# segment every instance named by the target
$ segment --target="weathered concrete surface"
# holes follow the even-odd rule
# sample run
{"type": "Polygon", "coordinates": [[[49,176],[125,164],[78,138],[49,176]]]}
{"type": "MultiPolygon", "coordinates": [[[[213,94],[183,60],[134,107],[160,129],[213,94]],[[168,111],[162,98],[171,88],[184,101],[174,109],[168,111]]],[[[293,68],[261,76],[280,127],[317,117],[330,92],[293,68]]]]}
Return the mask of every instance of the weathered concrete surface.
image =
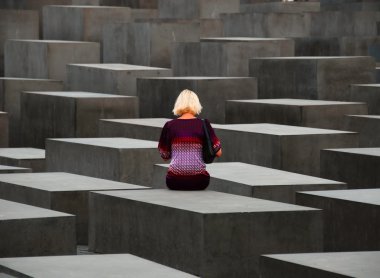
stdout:
{"type": "Polygon", "coordinates": [[[221,19],[219,18],[215,19],[200,19],[201,36],[202,38],[211,37],[223,37],[223,23],[221,19]]]}
{"type": "Polygon", "coordinates": [[[326,3],[328,2],[322,0],[321,3],[321,10],[324,11],[380,11],[380,2],[379,4],[376,0],[374,1],[369,1],[367,2],[363,1],[349,2],[351,1],[346,2],[334,3],[326,3]]]}
{"type": "MultiPolygon", "coordinates": [[[[41,11],[44,6],[51,5],[98,5],[101,3],[98,1],[108,1],[106,0],[8,0],[4,1],[0,1],[0,8],[5,9],[10,9],[17,10],[15,9],[28,10],[39,10],[41,11]]],[[[115,1],[113,0],[108,0],[111,1],[115,1]]]]}
{"type": "Polygon", "coordinates": [[[45,172],[45,150],[33,148],[0,148],[0,164],[11,166],[22,167],[27,168],[31,168],[33,172],[45,172]]]}
{"type": "Polygon", "coordinates": [[[21,110],[20,106],[21,102],[20,97],[22,91],[30,90],[35,91],[59,91],[63,90],[63,82],[61,81],[44,79],[35,79],[13,78],[0,77],[0,110],[8,111],[9,121],[9,147],[22,147],[21,122],[21,110]]]}
{"type": "Polygon", "coordinates": [[[200,42],[196,43],[191,43],[181,42],[175,43],[172,54],[172,62],[173,74],[177,76],[248,76],[248,62],[251,57],[269,57],[294,56],[294,43],[291,39],[273,38],[227,37],[214,37],[212,38],[202,38],[200,42]]]}
{"type": "Polygon", "coordinates": [[[259,277],[258,263],[260,254],[291,252],[321,252],[322,238],[321,211],[304,207],[210,191],[187,192],[164,190],[132,190],[124,191],[90,192],[90,213],[89,246],[92,251],[109,253],[127,252],[203,277],[259,277]]]}
{"type": "Polygon", "coordinates": [[[241,4],[240,7],[240,12],[245,13],[294,13],[315,12],[319,12],[321,7],[319,2],[280,2],[282,1],[276,2],[274,1],[272,2],[241,4]]]}
{"type": "Polygon", "coordinates": [[[379,138],[380,130],[380,115],[348,115],[346,119],[346,130],[358,132],[359,136],[359,147],[380,147],[380,136],[379,138]]]}
{"type": "Polygon", "coordinates": [[[148,77],[171,76],[172,74],[171,69],[124,64],[73,64],[68,66],[68,89],[74,91],[86,91],[103,93],[136,96],[136,79],[139,77],[148,77]]]}
{"type": "Polygon", "coordinates": [[[368,105],[368,113],[371,114],[380,114],[380,84],[354,84],[356,85],[351,85],[350,90],[350,100],[355,101],[362,101],[367,103],[368,105]]]}
{"type": "Polygon", "coordinates": [[[37,78],[42,78],[62,80],[66,80],[66,65],[70,63],[100,63],[100,44],[93,42],[79,42],[65,41],[43,40],[8,40],[5,44],[5,49],[4,53],[5,61],[5,77],[12,77],[37,78]]]}
{"type": "MultiPolygon", "coordinates": [[[[220,192],[275,201],[289,203],[295,203],[295,192],[300,191],[325,190],[344,189],[348,187],[343,183],[304,175],[248,164],[236,162],[230,163],[215,163],[207,165],[207,170],[211,175],[210,183],[207,189],[220,192]]],[[[152,186],[156,188],[166,188],[165,180],[168,164],[155,164],[152,186]]]]}
{"type": "Polygon", "coordinates": [[[324,221],[324,251],[374,251],[380,249],[380,243],[379,239],[380,229],[380,189],[361,189],[357,190],[337,190],[329,191],[299,192],[295,195],[297,204],[322,209],[324,221]]]}
{"type": "MultiPolygon", "coordinates": [[[[332,148],[328,146],[345,147],[356,147],[358,143],[358,138],[356,133],[334,130],[299,127],[294,126],[270,124],[237,124],[233,125],[214,125],[215,132],[220,139],[224,150],[223,155],[219,160],[222,161],[239,161],[277,169],[309,175],[315,176],[319,176],[320,172],[320,149],[332,148]]],[[[331,178],[333,180],[340,181],[342,180],[331,178]]]]}
{"type": "Polygon", "coordinates": [[[380,271],[380,252],[340,252],[336,253],[323,253],[301,254],[266,255],[261,257],[260,266],[262,278],[275,278],[279,277],[286,278],[311,278],[316,277],[333,278],[337,277],[344,278],[354,277],[371,278],[377,278],[380,271]]]}
{"type": "Polygon", "coordinates": [[[357,83],[373,83],[375,79],[375,60],[371,57],[278,57],[276,58],[255,58],[249,60],[249,75],[258,78],[259,90],[259,98],[290,98],[313,99],[336,100],[350,100],[349,85],[357,83]]]}
{"type": "Polygon", "coordinates": [[[139,20],[133,23],[124,23],[124,22],[107,25],[104,30],[103,41],[103,61],[106,63],[126,63],[138,65],[151,66],[170,68],[171,64],[171,54],[174,42],[180,41],[183,42],[198,42],[201,35],[200,30],[200,25],[199,21],[185,20],[172,20],[152,19],[150,20],[139,20]]]}
{"type": "Polygon", "coordinates": [[[8,113],[2,112],[0,110],[0,146],[1,148],[8,147],[9,143],[9,122],[8,113]]]}
{"type": "Polygon", "coordinates": [[[27,173],[31,172],[31,170],[30,168],[26,168],[10,166],[0,165],[0,174],[15,173],[27,173]]]}
{"type": "Polygon", "coordinates": [[[139,99],[139,105],[140,117],[145,118],[163,117],[168,118],[173,117],[172,111],[176,100],[180,92],[186,88],[194,91],[198,96],[203,108],[201,116],[208,119],[212,122],[221,123],[225,123],[225,101],[231,99],[248,99],[257,98],[257,83],[256,78],[236,77],[171,77],[167,78],[142,78],[137,80],[137,95],[139,99]]]}
{"type": "Polygon", "coordinates": [[[380,83],[380,67],[376,67],[376,83],[380,83]]]}
{"type": "Polygon", "coordinates": [[[75,216],[68,214],[8,201],[0,199],[0,209],[1,213],[0,218],[0,257],[40,256],[49,255],[72,255],[76,253],[75,226],[75,216]]]}
{"type": "Polygon", "coordinates": [[[375,188],[380,188],[380,148],[352,148],[350,149],[327,149],[321,151],[321,177],[327,178],[348,183],[348,189],[375,188]]]}
{"type": "Polygon", "coordinates": [[[65,173],[53,172],[55,173],[38,173],[16,174],[4,174],[0,175],[0,198],[12,201],[53,210],[72,214],[76,216],[76,221],[77,243],[82,244],[87,244],[88,236],[88,197],[89,191],[118,190],[129,190],[144,189],[145,187],[129,184],[65,173]]]}
{"type": "Polygon", "coordinates": [[[157,149],[158,143],[153,141],[138,140],[126,138],[68,138],[66,139],[47,139],[46,144],[46,159],[47,171],[51,172],[59,171],[80,174],[99,178],[150,186],[152,177],[154,164],[162,162],[162,160],[157,149]]]}
{"type": "Polygon", "coordinates": [[[345,130],[345,115],[350,114],[368,114],[367,104],[363,103],[328,101],[293,99],[261,99],[259,100],[232,100],[226,102],[226,123],[232,124],[239,123],[268,123],[292,125],[319,128],[334,129],[345,130]]]}
{"type": "Polygon", "coordinates": [[[124,277],[130,277],[149,278],[153,277],[162,278],[190,278],[195,276],[140,258],[129,254],[109,254],[105,255],[61,256],[40,257],[28,258],[12,258],[0,259],[0,271],[17,277],[40,277],[61,278],[65,275],[70,275],[71,278],[115,277],[113,278],[124,277]]]}
{"type": "Polygon", "coordinates": [[[31,147],[45,148],[45,138],[92,137],[96,137],[98,133],[98,127],[99,119],[114,118],[134,118],[138,117],[138,102],[136,97],[84,92],[65,92],[24,92],[21,96],[22,124],[22,131],[23,145],[31,147]]]}

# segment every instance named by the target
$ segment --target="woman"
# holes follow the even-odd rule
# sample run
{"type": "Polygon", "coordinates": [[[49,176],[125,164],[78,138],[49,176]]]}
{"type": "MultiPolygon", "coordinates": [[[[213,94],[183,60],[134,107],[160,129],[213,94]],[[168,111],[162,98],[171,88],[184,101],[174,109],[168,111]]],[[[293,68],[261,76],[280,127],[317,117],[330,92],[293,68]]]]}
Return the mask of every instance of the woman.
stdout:
{"type": "MultiPolygon", "coordinates": [[[[210,177],[202,157],[202,148],[205,138],[202,121],[195,116],[200,114],[202,107],[196,94],[189,90],[185,90],[180,93],[174,105],[173,113],[179,118],[170,121],[165,124],[162,131],[158,147],[162,158],[165,160],[171,159],[166,179],[166,183],[169,189],[176,190],[202,190],[206,189],[209,183],[210,177]]],[[[216,156],[220,157],[222,153],[220,141],[216,136],[208,120],[204,119],[207,126],[216,156]]]]}

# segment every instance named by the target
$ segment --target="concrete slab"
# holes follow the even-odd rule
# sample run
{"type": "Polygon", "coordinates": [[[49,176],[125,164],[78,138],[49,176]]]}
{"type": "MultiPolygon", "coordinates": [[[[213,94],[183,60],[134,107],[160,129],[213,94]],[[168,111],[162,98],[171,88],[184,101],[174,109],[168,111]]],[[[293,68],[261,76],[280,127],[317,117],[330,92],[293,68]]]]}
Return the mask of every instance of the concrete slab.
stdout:
{"type": "Polygon", "coordinates": [[[40,256],[49,255],[71,255],[76,253],[75,226],[75,216],[68,214],[40,208],[0,199],[0,236],[1,240],[0,257],[40,256]]]}
{"type": "Polygon", "coordinates": [[[367,103],[351,102],[325,101],[315,100],[291,99],[260,99],[258,100],[232,100],[226,102],[226,123],[234,124],[237,123],[265,123],[283,124],[310,127],[319,128],[334,129],[345,130],[345,116],[348,114],[368,114],[367,103]]]}
{"type": "Polygon", "coordinates": [[[317,252],[321,250],[322,239],[321,234],[321,211],[292,205],[210,191],[194,191],[190,192],[163,190],[120,191],[94,192],[90,193],[90,216],[89,243],[90,249],[99,252],[127,252],[203,277],[259,277],[258,265],[259,255],[276,252],[317,252]],[[167,236],[175,233],[175,237],[167,236]]]}
{"type": "Polygon", "coordinates": [[[86,91],[103,93],[136,96],[136,79],[139,77],[148,77],[171,76],[172,74],[170,69],[124,64],[73,64],[68,66],[68,89],[74,91],[86,91]]]}
{"type": "Polygon", "coordinates": [[[0,148],[0,164],[19,167],[31,168],[33,172],[45,172],[45,150],[41,149],[31,148],[0,148]]]}
{"type": "Polygon", "coordinates": [[[324,227],[324,251],[372,251],[379,250],[380,246],[380,241],[377,239],[380,232],[380,189],[360,189],[356,190],[337,190],[329,191],[299,192],[295,195],[297,204],[317,208],[323,209],[324,227]]]}
{"type": "MultiPolygon", "coordinates": [[[[300,191],[346,189],[347,187],[344,183],[293,173],[255,165],[236,162],[230,163],[215,163],[207,165],[207,170],[211,175],[210,183],[207,189],[210,190],[244,196],[288,203],[295,203],[295,192],[300,191]]],[[[155,164],[152,186],[156,188],[166,188],[165,180],[168,164],[155,164]]]]}
{"type": "Polygon", "coordinates": [[[360,0],[355,2],[349,1],[345,3],[343,2],[337,3],[340,1],[336,1],[336,3],[326,3],[330,1],[326,1],[322,0],[321,3],[321,10],[324,11],[335,11],[339,10],[344,11],[380,11],[380,3],[377,3],[377,1],[372,1],[370,0],[366,2],[367,1],[360,1],[360,0]]]}
{"type": "Polygon", "coordinates": [[[22,124],[22,131],[23,145],[32,147],[45,148],[45,138],[89,137],[96,137],[98,133],[98,123],[100,118],[134,118],[138,117],[138,101],[136,97],[106,94],[82,92],[63,91],[65,92],[25,92],[21,94],[22,124]]]}
{"type": "Polygon", "coordinates": [[[347,183],[349,189],[372,188],[380,188],[380,175],[379,171],[380,163],[380,148],[352,148],[346,149],[342,148],[340,149],[327,149],[321,151],[321,177],[342,181],[347,183]]]}
{"type": "Polygon", "coordinates": [[[8,113],[7,113],[0,111],[0,147],[5,148],[3,147],[8,147],[9,143],[9,122],[8,113]]]}
{"type": "Polygon", "coordinates": [[[276,2],[275,1],[271,2],[262,2],[258,1],[257,3],[241,4],[240,7],[240,12],[245,13],[278,13],[276,12],[285,13],[293,13],[314,12],[320,12],[320,2],[286,2],[282,1],[276,2]]]}
{"type": "Polygon", "coordinates": [[[109,254],[105,255],[100,255],[66,256],[37,257],[31,258],[8,258],[0,260],[0,270],[6,274],[13,275],[16,277],[43,277],[58,278],[67,277],[68,272],[71,278],[113,277],[118,278],[124,277],[127,275],[131,277],[148,278],[154,277],[177,278],[190,278],[195,276],[140,258],[129,254],[109,254]]]}
{"type": "Polygon", "coordinates": [[[346,130],[358,132],[359,136],[359,147],[380,147],[380,139],[378,135],[380,132],[380,115],[348,115],[346,118],[346,130]]]}
{"type": "Polygon", "coordinates": [[[162,160],[157,149],[158,142],[123,138],[69,138],[65,139],[47,139],[46,143],[47,171],[52,172],[59,171],[80,174],[99,178],[150,186],[153,173],[153,168],[154,164],[162,162],[162,160]]]}
{"type": "Polygon", "coordinates": [[[10,166],[0,165],[0,174],[13,173],[28,173],[32,171],[30,168],[26,168],[10,166]]]}
{"type": "Polygon", "coordinates": [[[50,5],[80,5],[78,4],[87,5],[99,5],[99,1],[108,1],[106,0],[30,0],[26,1],[12,0],[8,0],[6,1],[1,1],[0,6],[0,8],[4,9],[31,10],[37,10],[41,11],[43,7],[43,6],[50,5]]]}
{"type": "Polygon", "coordinates": [[[350,99],[350,100],[355,101],[359,101],[366,102],[368,105],[368,110],[369,114],[380,114],[380,84],[354,84],[356,85],[351,85],[349,93],[350,99]]]}
{"type": "Polygon", "coordinates": [[[145,187],[135,185],[88,177],[67,173],[55,173],[37,173],[15,174],[6,174],[0,175],[0,198],[21,203],[72,214],[76,216],[77,243],[82,244],[87,244],[88,236],[88,197],[89,191],[118,190],[129,190],[144,189],[145,187]]]}

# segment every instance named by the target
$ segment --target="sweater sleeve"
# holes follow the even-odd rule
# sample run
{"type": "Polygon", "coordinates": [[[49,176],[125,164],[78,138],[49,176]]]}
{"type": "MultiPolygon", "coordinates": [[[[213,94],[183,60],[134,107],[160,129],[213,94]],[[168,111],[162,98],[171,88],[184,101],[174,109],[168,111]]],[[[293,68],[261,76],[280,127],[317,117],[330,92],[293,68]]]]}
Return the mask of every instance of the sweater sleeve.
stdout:
{"type": "Polygon", "coordinates": [[[221,148],[221,143],[219,139],[216,135],[215,132],[210,123],[206,118],[205,120],[206,126],[209,132],[210,138],[212,142],[213,146],[213,149],[215,153],[219,151],[221,148]]]}
{"type": "Polygon", "coordinates": [[[159,151],[162,158],[166,160],[171,158],[171,142],[169,130],[168,125],[168,123],[166,123],[163,128],[161,134],[158,146],[159,151]]]}

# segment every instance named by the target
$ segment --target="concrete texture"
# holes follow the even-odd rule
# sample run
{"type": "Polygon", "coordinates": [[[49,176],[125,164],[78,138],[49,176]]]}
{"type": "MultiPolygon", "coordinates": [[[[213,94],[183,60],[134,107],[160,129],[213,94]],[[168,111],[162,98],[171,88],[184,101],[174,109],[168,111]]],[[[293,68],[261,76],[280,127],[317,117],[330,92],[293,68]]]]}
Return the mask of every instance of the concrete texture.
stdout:
{"type": "Polygon", "coordinates": [[[380,3],[379,3],[375,0],[371,0],[367,2],[358,0],[355,2],[350,2],[349,0],[347,4],[347,2],[333,3],[325,3],[327,2],[322,0],[321,3],[321,10],[324,11],[376,11],[380,11],[380,3]]]}
{"type": "Polygon", "coordinates": [[[357,190],[336,190],[330,191],[298,192],[296,195],[296,204],[322,209],[324,221],[324,251],[374,251],[380,249],[380,242],[378,239],[380,232],[380,189],[361,189],[357,190]]]}
{"type": "Polygon", "coordinates": [[[15,277],[38,277],[61,278],[70,276],[70,278],[112,277],[115,278],[130,277],[147,278],[155,277],[160,278],[190,278],[194,276],[129,254],[109,254],[105,255],[101,255],[67,256],[42,257],[26,258],[8,258],[0,260],[0,271],[15,277]]]}
{"type": "Polygon", "coordinates": [[[47,171],[52,172],[59,171],[79,174],[112,180],[150,186],[153,173],[153,168],[154,164],[162,162],[162,160],[157,149],[158,142],[123,138],[84,138],[72,139],[68,138],[66,139],[47,139],[46,144],[47,171]]]}
{"type": "Polygon", "coordinates": [[[337,253],[324,253],[302,254],[294,254],[266,255],[261,257],[260,267],[262,278],[275,278],[279,277],[286,278],[311,278],[315,277],[334,278],[347,278],[351,277],[372,278],[377,278],[380,271],[380,252],[341,252],[337,253]]]}
{"type": "Polygon", "coordinates": [[[0,146],[1,148],[8,147],[9,143],[9,122],[8,113],[2,112],[0,110],[0,146]]]}
{"type": "Polygon", "coordinates": [[[320,2],[280,2],[282,1],[276,2],[274,1],[272,2],[241,4],[240,7],[240,12],[245,13],[293,13],[314,12],[320,12],[320,2]]]}
{"type": "Polygon", "coordinates": [[[178,76],[248,76],[248,59],[255,57],[267,57],[290,56],[294,56],[294,43],[291,39],[271,38],[227,37],[215,37],[211,38],[202,38],[199,43],[193,43],[179,42],[174,45],[172,56],[172,61],[173,75],[178,76]]]}
{"type": "Polygon", "coordinates": [[[51,40],[8,40],[5,44],[5,49],[4,53],[5,61],[5,77],[12,77],[37,78],[42,78],[62,80],[66,80],[66,65],[70,63],[100,63],[100,46],[98,43],[90,42],[57,41],[51,40]]]}
{"type": "Polygon", "coordinates": [[[350,100],[355,101],[362,101],[367,103],[368,105],[368,113],[371,114],[380,114],[380,84],[355,84],[351,85],[349,93],[350,93],[350,100]]]}
{"type": "Polygon", "coordinates": [[[31,168],[33,172],[45,172],[45,150],[41,149],[31,148],[0,148],[0,164],[11,166],[22,167],[27,168],[31,168]]]}
{"type": "Polygon", "coordinates": [[[374,188],[380,188],[380,148],[353,148],[349,149],[327,149],[321,151],[321,177],[342,181],[347,183],[349,189],[374,188]]]}
{"type": "Polygon", "coordinates": [[[136,96],[136,79],[139,77],[148,77],[171,76],[172,74],[171,69],[124,64],[73,64],[68,66],[68,89],[75,91],[86,91],[103,93],[136,96]]]}
{"type": "Polygon", "coordinates": [[[13,173],[27,173],[31,172],[31,170],[30,168],[26,168],[10,166],[0,165],[0,174],[13,173]]]}
{"type": "Polygon", "coordinates": [[[75,216],[68,214],[8,201],[0,199],[0,209],[1,213],[0,218],[0,257],[40,256],[49,255],[72,255],[76,253],[75,226],[75,216]]]}
{"type": "Polygon", "coordinates": [[[172,111],[176,100],[180,92],[186,88],[194,91],[198,96],[202,106],[203,107],[201,117],[206,118],[215,123],[225,123],[225,100],[234,99],[246,99],[257,98],[257,82],[255,78],[235,77],[170,77],[168,78],[142,78],[137,80],[137,95],[139,99],[139,105],[140,117],[145,118],[163,117],[168,118],[173,117],[172,111]]]}
{"type": "Polygon", "coordinates": [[[138,117],[138,102],[136,97],[84,92],[66,92],[25,92],[21,94],[22,126],[22,131],[23,145],[31,147],[44,148],[46,138],[90,137],[96,137],[98,133],[98,127],[99,119],[114,118],[134,118],[138,117]]]}
{"type": "Polygon", "coordinates": [[[380,133],[380,115],[348,115],[346,119],[346,130],[358,132],[359,136],[359,147],[380,147],[380,137],[378,136],[380,133]]]}
{"type": "Polygon", "coordinates": [[[94,178],[66,173],[55,173],[37,173],[15,174],[4,174],[0,175],[0,198],[12,201],[53,210],[72,214],[76,216],[76,220],[77,244],[87,244],[88,236],[88,199],[89,191],[118,190],[125,190],[144,189],[144,187],[135,185],[94,178]]]}
{"type": "Polygon", "coordinates": [[[228,194],[210,191],[187,192],[163,190],[132,190],[124,191],[90,192],[90,213],[89,246],[91,251],[111,253],[127,252],[202,277],[259,277],[259,255],[280,252],[321,252],[322,238],[321,211],[309,208],[228,194]]]}
{"type": "Polygon", "coordinates": [[[380,67],[376,67],[376,74],[375,72],[376,76],[376,83],[380,83],[380,67]]]}
{"type": "Polygon", "coordinates": [[[249,75],[258,78],[259,90],[259,98],[295,98],[308,99],[339,100],[350,100],[349,85],[357,83],[372,83],[375,79],[375,60],[371,57],[282,57],[280,58],[255,58],[249,60],[249,75]]]}
{"type": "MultiPolygon", "coordinates": [[[[1,1],[0,4],[0,8],[4,9],[25,10],[37,10],[41,11],[43,7],[43,6],[52,5],[100,5],[99,1],[108,1],[106,0],[7,0],[5,1],[1,1]]],[[[113,0],[108,0],[111,1],[113,0]]]]}
{"type": "Polygon", "coordinates": [[[226,102],[226,123],[232,124],[239,123],[268,123],[292,125],[319,128],[345,130],[345,115],[350,114],[368,114],[367,105],[363,103],[328,101],[293,99],[261,99],[259,100],[232,100],[226,102]]]}
{"type": "MultiPolygon", "coordinates": [[[[283,171],[273,169],[245,163],[235,162],[230,163],[215,163],[207,165],[207,170],[211,175],[210,183],[207,189],[220,192],[275,201],[295,204],[295,192],[300,191],[323,190],[346,189],[346,185],[339,182],[283,171]]],[[[168,164],[160,164],[155,166],[152,186],[156,188],[166,188],[165,180],[168,164]]]]}

